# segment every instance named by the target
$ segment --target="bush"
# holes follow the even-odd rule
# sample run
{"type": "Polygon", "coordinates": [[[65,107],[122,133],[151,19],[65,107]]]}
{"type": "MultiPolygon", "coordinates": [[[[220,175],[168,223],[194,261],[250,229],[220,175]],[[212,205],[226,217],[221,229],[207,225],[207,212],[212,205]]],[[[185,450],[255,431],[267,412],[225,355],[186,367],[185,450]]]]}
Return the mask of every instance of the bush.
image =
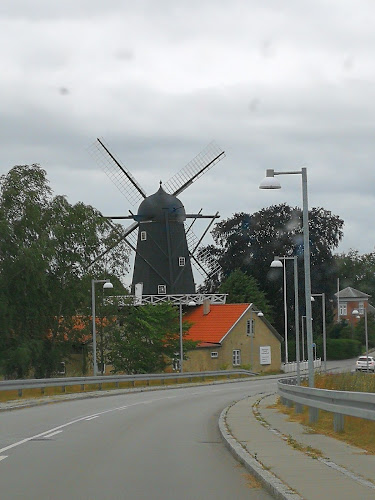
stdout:
{"type": "Polygon", "coordinates": [[[335,360],[352,358],[361,355],[361,342],[351,339],[345,339],[327,339],[327,359],[335,360]]]}

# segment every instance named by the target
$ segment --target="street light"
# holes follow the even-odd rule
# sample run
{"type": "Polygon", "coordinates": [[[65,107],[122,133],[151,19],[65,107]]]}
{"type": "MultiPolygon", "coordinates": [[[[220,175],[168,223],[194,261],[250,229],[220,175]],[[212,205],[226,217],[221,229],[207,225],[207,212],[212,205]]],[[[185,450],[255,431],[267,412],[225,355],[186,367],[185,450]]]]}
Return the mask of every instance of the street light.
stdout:
{"type": "MultiPolygon", "coordinates": [[[[182,305],[183,305],[182,301],[180,301],[179,306],[179,333],[180,353],[180,373],[184,372],[183,371],[183,338],[182,317],[182,305]]],[[[184,304],[191,307],[196,305],[195,301],[191,301],[186,304],[186,303],[184,304]]]]}
{"type": "Polygon", "coordinates": [[[307,341],[309,384],[310,387],[314,387],[314,371],[312,337],[312,328],[311,319],[312,315],[311,300],[311,287],[310,264],[309,232],[308,215],[307,177],[307,170],[304,166],[300,171],[293,171],[279,172],[272,169],[266,169],[266,176],[261,183],[259,187],[261,189],[280,189],[281,187],[279,181],[274,177],[279,175],[300,174],[302,177],[302,191],[303,213],[303,230],[304,252],[305,289],[306,316],[307,318],[307,341]]]}
{"type": "Polygon", "coordinates": [[[295,308],[295,321],[296,343],[296,353],[297,375],[297,384],[300,385],[300,348],[299,341],[300,343],[299,334],[299,310],[298,287],[298,275],[297,256],[291,256],[277,257],[275,256],[273,261],[270,267],[275,268],[283,266],[284,270],[284,299],[285,321],[286,363],[288,359],[287,332],[287,320],[286,297],[286,260],[294,260],[294,286],[295,308]],[[284,266],[282,265],[281,260],[284,260],[284,266]]]}
{"type": "Polygon", "coordinates": [[[103,289],[112,289],[113,285],[109,279],[101,280],[96,280],[92,279],[91,282],[91,286],[92,308],[92,324],[93,346],[93,375],[97,377],[97,366],[96,343],[96,332],[95,311],[95,284],[99,283],[103,283],[103,289]]]}
{"type": "Polygon", "coordinates": [[[326,308],[325,301],[325,293],[317,293],[311,295],[311,300],[314,301],[314,297],[318,297],[321,296],[322,298],[322,323],[323,331],[322,329],[323,337],[323,351],[324,371],[328,370],[327,369],[327,363],[326,342],[326,321],[325,312],[326,308]]]}
{"type": "Polygon", "coordinates": [[[250,304],[250,327],[249,334],[248,334],[250,338],[250,361],[252,371],[253,369],[253,346],[254,342],[253,341],[255,333],[255,326],[253,322],[253,312],[256,313],[257,317],[263,317],[264,315],[261,310],[256,310],[253,308],[253,304],[250,304]]]}
{"type": "MultiPolygon", "coordinates": [[[[367,374],[369,371],[369,360],[368,355],[369,357],[368,346],[368,336],[367,317],[367,311],[366,306],[364,306],[364,310],[365,328],[365,338],[366,350],[367,370],[367,374]]],[[[359,311],[356,309],[355,308],[352,312],[352,314],[358,317],[360,317],[359,315],[359,311]]]]}

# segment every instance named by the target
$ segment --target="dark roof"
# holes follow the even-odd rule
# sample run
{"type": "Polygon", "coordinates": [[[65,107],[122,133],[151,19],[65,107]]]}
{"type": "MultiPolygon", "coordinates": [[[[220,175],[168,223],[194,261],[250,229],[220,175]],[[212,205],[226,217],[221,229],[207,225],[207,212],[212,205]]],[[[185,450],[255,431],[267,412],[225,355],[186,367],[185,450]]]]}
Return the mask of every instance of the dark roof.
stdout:
{"type": "Polygon", "coordinates": [[[157,192],[149,196],[143,200],[139,207],[137,215],[135,219],[140,222],[148,220],[165,222],[165,213],[168,212],[169,220],[174,220],[178,222],[184,222],[186,218],[186,215],[184,207],[180,200],[176,197],[165,192],[160,184],[160,187],[157,192]]]}
{"type": "Polygon", "coordinates": [[[337,293],[333,294],[337,297],[339,294],[339,298],[367,298],[371,297],[371,296],[365,293],[355,289],[351,287],[347,287],[342,290],[341,290],[337,293]]]}

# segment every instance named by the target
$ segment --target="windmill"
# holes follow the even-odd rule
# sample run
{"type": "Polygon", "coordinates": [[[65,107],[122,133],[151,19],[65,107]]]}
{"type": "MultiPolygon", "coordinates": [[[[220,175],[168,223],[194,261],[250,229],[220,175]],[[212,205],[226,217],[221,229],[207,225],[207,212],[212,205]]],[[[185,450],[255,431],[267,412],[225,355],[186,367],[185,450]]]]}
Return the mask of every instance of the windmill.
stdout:
{"type": "Polygon", "coordinates": [[[186,214],[184,207],[178,196],[194,182],[223,158],[225,154],[215,143],[211,143],[164,185],[160,182],[159,189],[153,194],[148,196],[128,170],[116,159],[102,139],[97,139],[89,150],[106,174],[132,205],[140,204],[136,214],[129,210],[130,215],[106,217],[110,220],[127,219],[135,221],[125,231],[116,244],[97,257],[97,261],[123,239],[135,252],[135,259],[132,283],[132,293],[138,283],[143,283],[143,295],[195,294],[195,286],[192,269],[192,262],[202,275],[211,276],[219,270],[219,266],[209,259],[208,254],[195,255],[199,245],[214,221],[220,215],[203,215],[201,210],[195,214],[186,214]],[[202,218],[211,219],[208,226],[199,239],[193,232],[192,227],[197,220],[202,218]],[[187,219],[193,219],[187,228],[187,219]]]}

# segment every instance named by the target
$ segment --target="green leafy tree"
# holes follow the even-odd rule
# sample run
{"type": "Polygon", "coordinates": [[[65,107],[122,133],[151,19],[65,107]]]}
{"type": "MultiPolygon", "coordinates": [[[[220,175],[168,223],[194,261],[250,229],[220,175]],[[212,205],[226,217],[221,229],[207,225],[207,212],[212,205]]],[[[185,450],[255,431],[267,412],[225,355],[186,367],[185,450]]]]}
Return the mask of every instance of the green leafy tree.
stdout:
{"type": "MultiPolygon", "coordinates": [[[[113,368],[114,373],[124,372],[129,374],[144,373],[156,373],[164,371],[179,350],[179,312],[174,305],[167,303],[163,303],[156,305],[147,305],[140,307],[129,306],[124,308],[123,324],[109,333],[108,344],[108,359],[113,368]]],[[[184,339],[184,353],[194,348],[198,343],[184,339]]],[[[184,336],[191,325],[183,321],[183,332],[184,336]]]]}
{"type": "Polygon", "coordinates": [[[38,165],[14,166],[0,181],[0,369],[5,376],[23,378],[31,374],[37,377],[45,377],[53,374],[61,360],[70,354],[72,344],[78,340],[72,336],[74,317],[88,311],[90,300],[90,281],[92,277],[112,276],[123,274],[128,262],[128,253],[122,242],[105,261],[98,261],[90,270],[91,276],[86,269],[121,233],[121,225],[114,230],[95,208],[79,203],[71,206],[63,196],[54,197],[48,183],[45,171],[38,165]]]}
{"type": "Polygon", "coordinates": [[[253,303],[255,307],[262,311],[265,316],[272,322],[272,309],[263,291],[260,289],[256,279],[243,273],[241,270],[237,269],[231,273],[227,279],[220,285],[218,292],[228,294],[226,301],[228,303],[244,303],[248,302],[253,303]]]}
{"type": "Polygon", "coordinates": [[[349,286],[353,287],[370,295],[375,298],[375,252],[364,254],[362,255],[356,250],[351,249],[349,252],[340,254],[334,257],[337,268],[338,277],[340,278],[340,289],[349,286]]]}
{"type": "MultiPolygon", "coordinates": [[[[304,311],[303,274],[303,235],[302,212],[299,208],[282,204],[269,207],[253,214],[239,213],[216,224],[212,233],[215,243],[200,250],[202,254],[206,252],[220,265],[222,271],[204,283],[202,291],[215,291],[230,274],[237,269],[255,278],[271,303],[275,313],[275,325],[278,330],[283,331],[283,310],[282,271],[269,268],[274,256],[290,256],[297,255],[300,287],[300,299],[301,315],[304,311]]],[[[333,253],[342,238],[343,220],[322,208],[312,208],[309,212],[309,223],[312,290],[320,293],[324,292],[328,297],[333,293],[337,274],[333,253]]],[[[293,273],[288,271],[287,276],[287,290],[294,290],[293,273]]],[[[294,297],[290,293],[290,308],[293,309],[294,297]]]]}

